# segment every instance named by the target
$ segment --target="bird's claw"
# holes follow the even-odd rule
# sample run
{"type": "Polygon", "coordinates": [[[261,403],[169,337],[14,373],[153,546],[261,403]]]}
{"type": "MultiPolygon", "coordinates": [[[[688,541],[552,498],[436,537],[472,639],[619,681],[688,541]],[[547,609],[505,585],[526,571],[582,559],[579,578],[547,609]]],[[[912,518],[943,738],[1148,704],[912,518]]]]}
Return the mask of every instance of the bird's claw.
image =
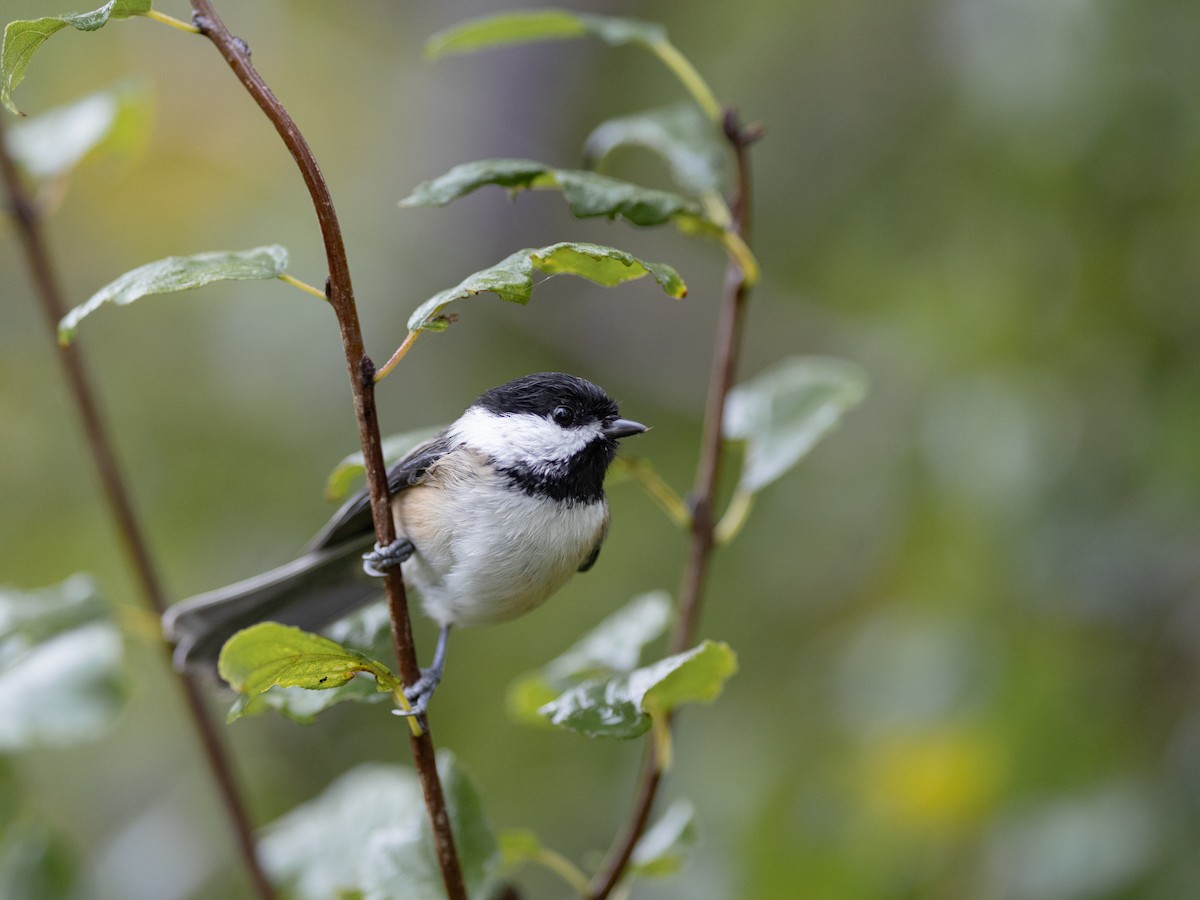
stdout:
{"type": "Polygon", "coordinates": [[[394,714],[405,717],[415,717],[424,730],[426,726],[425,716],[429,702],[441,680],[442,674],[441,670],[430,668],[421,670],[421,676],[415,683],[404,687],[403,691],[405,698],[410,704],[409,710],[401,709],[394,710],[394,714]]]}
{"type": "Polygon", "coordinates": [[[411,556],[415,548],[411,541],[401,536],[385,547],[376,543],[373,550],[363,554],[363,568],[368,575],[379,577],[385,576],[388,570],[399,566],[411,556]]]}
{"type": "Polygon", "coordinates": [[[446,648],[450,625],[443,625],[440,631],[432,665],[421,669],[419,677],[413,684],[404,686],[403,692],[410,708],[393,710],[394,714],[405,717],[414,717],[422,730],[427,730],[426,713],[430,699],[440,683],[444,673],[446,648]]]}

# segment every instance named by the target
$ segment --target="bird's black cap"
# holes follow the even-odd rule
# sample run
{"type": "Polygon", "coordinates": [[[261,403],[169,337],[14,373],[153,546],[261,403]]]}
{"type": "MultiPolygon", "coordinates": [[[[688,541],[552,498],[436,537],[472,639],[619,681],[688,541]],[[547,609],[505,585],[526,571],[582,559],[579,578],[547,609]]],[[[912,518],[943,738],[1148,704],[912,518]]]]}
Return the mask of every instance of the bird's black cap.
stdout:
{"type": "Polygon", "coordinates": [[[545,372],[527,375],[485,392],[474,404],[498,415],[525,413],[546,416],[559,406],[566,406],[573,410],[579,419],[610,420],[618,416],[618,406],[600,387],[584,379],[566,373],[545,372]]]}

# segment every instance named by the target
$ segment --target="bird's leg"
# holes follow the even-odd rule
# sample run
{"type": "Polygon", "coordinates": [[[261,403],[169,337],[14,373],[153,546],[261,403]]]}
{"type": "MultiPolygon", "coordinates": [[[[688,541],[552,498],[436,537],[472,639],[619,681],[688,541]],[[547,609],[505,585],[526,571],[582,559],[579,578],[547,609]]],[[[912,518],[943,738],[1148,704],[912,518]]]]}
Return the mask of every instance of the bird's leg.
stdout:
{"type": "Polygon", "coordinates": [[[373,550],[363,554],[363,569],[369,575],[379,577],[385,576],[387,570],[399,566],[413,554],[415,548],[411,541],[404,537],[398,537],[392,544],[383,547],[376,543],[373,550]]]}
{"type": "MultiPolygon", "coordinates": [[[[397,715],[416,716],[424,727],[424,716],[429,700],[439,684],[443,674],[447,640],[450,626],[445,624],[440,631],[433,661],[430,667],[421,669],[421,675],[415,683],[404,687],[404,693],[411,705],[410,710],[394,710],[397,715]]],[[[385,548],[376,543],[373,550],[363,554],[363,567],[367,574],[374,576],[384,576],[388,570],[399,566],[413,554],[415,548],[411,541],[403,537],[399,537],[385,548]]]]}
{"type": "MultiPolygon", "coordinates": [[[[404,687],[404,695],[411,705],[410,710],[395,710],[396,715],[415,716],[424,728],[425,714],[429,700],[440,683],[443,674],[447,640],[450,628],[448,624],[442,626],[431,667],[421,669],[420,677],[415,683],[404,687]]],[[[384,576],[388,570],[399,566],[413,554],[415,548],[411,541],[403,537],[399,537],[391,544],[383,548],[377,543],[372,551],[363,554],[363,567],[367,574],[374,576],[384,576]]]]}
{"type": "Polygon", "coordinates": [[[394,710],[397,715],[416,716],[424,726],[424,717],[429,701],[443,677],[447,640],[451,625],[442,625],[433,660],[429,667],[421,669],[420,678],[413,684],[404,687],[404,693],[411,705],[411,710],[394,710]]]}

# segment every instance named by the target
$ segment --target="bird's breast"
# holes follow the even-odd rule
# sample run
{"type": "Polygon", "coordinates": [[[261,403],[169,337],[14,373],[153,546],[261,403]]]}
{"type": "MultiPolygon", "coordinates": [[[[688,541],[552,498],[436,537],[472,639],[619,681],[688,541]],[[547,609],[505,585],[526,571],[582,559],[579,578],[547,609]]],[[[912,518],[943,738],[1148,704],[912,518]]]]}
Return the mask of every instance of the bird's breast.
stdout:
{"type": "Polygon", "coordinates": [[[406,489],[392,501],[397,530],[412,541],[416,551],[404,565],[405,581],[420,594],[425,612],[440,624],[469,625],[494,623],[514,618],[540,605],[573,575],[603,538],[609,516],[604,498],[588,503],[571,503],[512,490],[504,478],[477,458],[463,457],[437,463],[425,483],[406,489]]]}

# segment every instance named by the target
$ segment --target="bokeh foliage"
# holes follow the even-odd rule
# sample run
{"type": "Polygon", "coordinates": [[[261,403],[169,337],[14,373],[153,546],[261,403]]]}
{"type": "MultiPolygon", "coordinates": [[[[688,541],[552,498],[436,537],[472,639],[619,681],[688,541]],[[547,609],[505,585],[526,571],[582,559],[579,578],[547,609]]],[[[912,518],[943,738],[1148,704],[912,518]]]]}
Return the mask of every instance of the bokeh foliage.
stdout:
{"type": "MultiPolygon", "coordinates": [[[[1200,8],[1183,0],[1041,3],[1030,0],[906,0],[896,4],[718,0],[707,4],[619,3],[588,8],[661,21],[719,92],[770,129],[755,151],[755,247],[765,275],[755,291],[743,370],[748,378],[799,352],[852,358],[871,375],[872,394],[835,437],[763,495],[740,538],[719,557],[704,630],[738,647],[741,670],[719,705],[683,715],[671,788],[692,798],[703,848],[675,880],[639,889],[645,897],[1180,897],[1200,891],[1194,848],[1200,833],[1199,573],[1200,228],[1200,8]]],[[[569,218],[558,198],[478,195],[439,212],[395,207],[417,184],[472,158],[527,157],[572,170],[595,121],[676,100],[637,53],[580,43],[425,63],[420,40],[482,6],[360,2],[353,18],[314,0],[224,10],[311,139],[339,203],[372,353],[385,358],[419,300],[515,249],[562,238],[613,244],[674,264],[691,288],[686,305],[663,302],[649,283],[609,296],[558,278],[538,313],[494,303],[414,351],[380,394],[387,432],[445,421],[485,387],[539,368],[574,370],[607,386],[630,415],[656,426],[637,446],[679,490],[685,489],[702,406],[720,254],[665,230],[647,234],[569,218]]],[[[287,558],[324,520],[323,477],[355,445],[341,358],[327,310],[274,284],[209,287],[203,297],[97,316],[83,337],[173,594],[208,589],[287,558]]],[[[137,73],[157,96],[154,130],[140,158],[85,162],[51,226],[58,259],[75,300],[145,261],[210,247],[288,246],[294,274],[319,284],[323,259],[302,191],[271,135],[206,45],[138,21],[49,41],[19,92],[20,107],[34,113],[137,73]]],[[[438,737],[472,773],[499,828],[533,826],[570,856],[602,843],[627,806],[634,749],[513,726],[503,710],[507,682],[549,660],[640,591],[675,588],[679,546],[672,528],[632,485],[613,486],[614,532],[596,569],[526,621],[460,635],[455,669],[438,696],[438,737]]],[[[155,646],[134,641],[132,697],[115,734],[92,746],[12,757],[0,797],[53,827],[51,878],[69,854],[99,897],[232,896],[224,828],[155,646]]],[[[0,311],[0,582],[28,590],[92,571],[114,604],[135,597],[99,500],[10,231],[0,236],[0,311]]],[[[240,723],[231,735],[263,822],[310,798],[356,763],[395,762],[403,735],[369,709],[346,704],[310,730],[265,718],[240,723]]],[[[633,151],[616,151],[605,170],[669,188],[665,172],[633,151]]],[[[5,19],[44,14],[42,0],[4,0],[5,19]]],[[[532,879],[531,896],[556,896],[557,882],[532,879]]]]}

